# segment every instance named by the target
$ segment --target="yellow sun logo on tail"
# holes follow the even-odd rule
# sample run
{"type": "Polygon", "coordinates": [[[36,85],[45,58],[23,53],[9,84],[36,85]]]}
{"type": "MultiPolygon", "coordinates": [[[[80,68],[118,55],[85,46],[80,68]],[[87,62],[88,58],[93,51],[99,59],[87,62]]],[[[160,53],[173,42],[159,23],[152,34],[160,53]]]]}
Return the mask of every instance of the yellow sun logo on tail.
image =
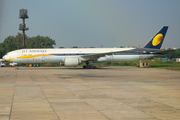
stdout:
{"type": "Polygon", "coordinates": [[[163,35],[161,34],[157,34],[154,38],[152,42],[152,45],[155,46],[159,45],[161,42],[163,38],[163,35]]]}

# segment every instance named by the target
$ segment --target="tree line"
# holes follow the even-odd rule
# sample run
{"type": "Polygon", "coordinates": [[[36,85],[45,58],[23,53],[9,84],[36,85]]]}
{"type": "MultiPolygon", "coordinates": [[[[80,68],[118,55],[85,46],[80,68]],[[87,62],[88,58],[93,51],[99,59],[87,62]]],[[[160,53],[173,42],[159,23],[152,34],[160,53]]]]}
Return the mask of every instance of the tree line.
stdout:
{"type": "Polygon", "coordinates": [[[177,50],[172,52],[170,52],[166,54],[156,56],[155,58],[170,58],[168,59],[176,58],[180,58],[180,49],[177,50]]]}
{"type": "MultiPolygon", "coordinates": [[[[22,47],[22,35],[23,34],[19,33],[15,36],[9,36],[6,38],[5,39],[1,44],[0,42],[0,59],[7,53],[14,50],[21,49],[22,47]]],[[[41,36],[39,35],[35,37],[28,37],[26,34],[25,39],[25,44],[26,48],[54,48],[53,45],[57,45],[56,44],[55,40],[54,40],[47,36],[43,37],[45,36],[41,36]]]]}

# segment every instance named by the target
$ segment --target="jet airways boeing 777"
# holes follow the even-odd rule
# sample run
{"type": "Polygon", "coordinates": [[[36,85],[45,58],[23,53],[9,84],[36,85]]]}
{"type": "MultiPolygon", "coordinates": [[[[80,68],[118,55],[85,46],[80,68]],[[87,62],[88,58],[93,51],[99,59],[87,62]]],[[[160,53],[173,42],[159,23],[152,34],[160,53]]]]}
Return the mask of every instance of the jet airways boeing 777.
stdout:
{"type": "Polygon", "coordinates": [[[93,66],[93,63],[100,62],[108,62],[135,61],[137,60],[149,58],[159,54],[163,54],[168,52],[170,51],[164,51],[160,50],[168,28],[168,26],[164,26],[156,35],[143,47],[145,48],[87,48],[61,49],[22,49],[13,51],[8,53],[4,56],[3,55],[3,60],[11,62],[20,63],[55,63],[59,62],[61,65],[68,66],[72,66],[74,67],[80,65],[78,64],[86,63],[86,66],[83,66],[83,68],[96,68],[96,66],[93,66]]]}

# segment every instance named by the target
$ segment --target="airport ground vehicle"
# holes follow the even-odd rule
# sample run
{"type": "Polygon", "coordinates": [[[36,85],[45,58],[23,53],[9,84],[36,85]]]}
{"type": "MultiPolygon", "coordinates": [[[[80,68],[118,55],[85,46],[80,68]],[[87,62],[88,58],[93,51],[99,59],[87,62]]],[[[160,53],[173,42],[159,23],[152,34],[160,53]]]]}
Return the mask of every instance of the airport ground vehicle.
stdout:
{"type": "Polygon", "coordinates": [[[0,62],[0,67],[5,67],[6,66],[5,63],[0,62]]]}
{"type": "Polygon", "coordinates": [[[9,63],[9,65],[13,67],[17,66],[17,63],[12,62],[14,63],[9,63]]]}

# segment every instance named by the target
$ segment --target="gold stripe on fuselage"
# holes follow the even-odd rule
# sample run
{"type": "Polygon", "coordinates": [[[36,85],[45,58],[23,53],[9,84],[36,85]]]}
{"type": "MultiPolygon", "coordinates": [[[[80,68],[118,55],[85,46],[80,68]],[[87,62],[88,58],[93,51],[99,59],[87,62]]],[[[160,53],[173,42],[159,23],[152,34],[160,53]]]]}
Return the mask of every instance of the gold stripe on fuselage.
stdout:
{"type": "Polygon", "coordinates": [[[6,59],[6,61],[10,61],[16,58],[9,58],[11,59],[6,59]]]}
{"type": "MultiPolygon", "coordinates": [[[[17,58],[18,59],[24,59],[38,57],[43,57],[56,56],[54,55],[42,54],[38,54],[36,55],[25,55],[18,57],[17,58]]],[[[6,59],[6,61],[10,61],[16,58],[11,58],[10,59],[6,59]]]]}
{"type": "Polygon", "coordinates": [[[25,58],[23,59],[29,58],[40,57],[44,57],[53,56],[55,55],[42,54],[39,54],[35,55],[26,55],[18,57],[16,58],[25,58]]]}

